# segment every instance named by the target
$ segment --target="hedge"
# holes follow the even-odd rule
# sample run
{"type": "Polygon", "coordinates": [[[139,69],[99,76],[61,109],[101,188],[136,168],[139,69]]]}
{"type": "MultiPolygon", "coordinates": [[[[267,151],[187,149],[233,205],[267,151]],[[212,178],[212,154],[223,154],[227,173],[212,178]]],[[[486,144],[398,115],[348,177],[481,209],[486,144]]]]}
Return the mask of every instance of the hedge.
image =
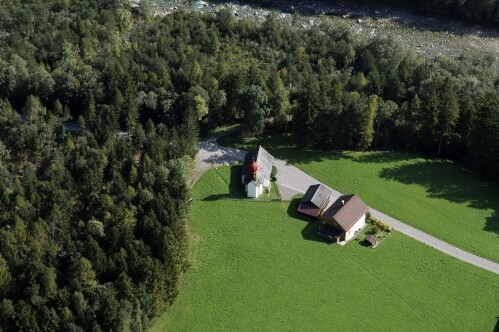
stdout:
{"type": "Polygon", "coordinates": [[[392,226],[387,223],[384,222],[375,217],[371,216],[370,221],[373,224],[380,228],[381,230],[386,231],[391,231],[392,227],[392,226]]]}

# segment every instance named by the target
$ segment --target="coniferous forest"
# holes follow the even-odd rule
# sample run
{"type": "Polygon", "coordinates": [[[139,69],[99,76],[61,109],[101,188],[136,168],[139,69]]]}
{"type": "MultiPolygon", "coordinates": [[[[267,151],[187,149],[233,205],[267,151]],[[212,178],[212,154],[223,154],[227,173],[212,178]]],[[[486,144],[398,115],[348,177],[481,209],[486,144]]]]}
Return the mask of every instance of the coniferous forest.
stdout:
{"type": "Polygon", "coordinates": [[[205,15],[182,12],[162,17],[152,17],[150,2],[144,0],[138,8],[132,8],[127,0],[43,0],[21,1],[5,1],[0,8],[0,246],[0,330],[127,330],[142,331],[175,300],[179,277],[188,266],[187,228],[189,197],[186,181],[196,152],[198,135],[220,125],[241,123],[245,134],[289,133],[300,148],[365,150],[370,149],[409,149],[440,158],[450,158],[497,181],[499,172],[499,69],[495,57],[469,53],[457,58],[419,56],[388,38],[365,39],[347,27],[326,21],[307,30],[282,24],[273,13],[262,23],[249,19],[236,19],[229,10],[205,15]]]}

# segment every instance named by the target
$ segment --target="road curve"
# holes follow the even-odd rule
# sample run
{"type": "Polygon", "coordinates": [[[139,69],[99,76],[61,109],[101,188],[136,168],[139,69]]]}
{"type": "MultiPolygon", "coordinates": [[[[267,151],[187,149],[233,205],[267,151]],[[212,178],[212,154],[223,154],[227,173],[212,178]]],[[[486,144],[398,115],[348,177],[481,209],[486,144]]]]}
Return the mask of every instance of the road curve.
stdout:
{"type": "MultiPolygon", "coordinates": [[[[454,246],[391,217],[377,210],[370,208],[371,214],[393,226],[395,230],[431,247],[455,258],[499,275],[499,264],[468,252],[454,246]]],[[[192,179],[191,184],[201,177],[204,172],[210,168],[230,164],[238,161],[242,161],[246,152],[242,150],[220,146],[217,142],[217,137],[213,137],[199,143],[199,150],[196,156],[196,164],[195,173],[192,179]]],[[[278,170],[277,176],[282,200],[291,200],[294,195],[304,193],[311,184],[322,183],[284,160],[276,159],[275,164],[278,170]]],[[[329,187],[332,191],[334,200],[339,197],[341,193],[329,187]]]]}

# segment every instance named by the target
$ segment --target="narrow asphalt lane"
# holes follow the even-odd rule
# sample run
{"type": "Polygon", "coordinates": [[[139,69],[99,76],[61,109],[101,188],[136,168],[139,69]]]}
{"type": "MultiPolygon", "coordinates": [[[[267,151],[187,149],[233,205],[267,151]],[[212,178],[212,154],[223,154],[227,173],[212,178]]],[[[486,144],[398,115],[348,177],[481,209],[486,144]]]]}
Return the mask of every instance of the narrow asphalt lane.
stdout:
{"type": "Polygon", "coordinates": [[[499,274],[499,264],[481,257],[458,248],[450,244],[417,229],[374,209],[370,208],[370,211],[373,216],[388,223],[394,227],[394,229],[433,248],[463,261],[497,274],[499,274]]]}

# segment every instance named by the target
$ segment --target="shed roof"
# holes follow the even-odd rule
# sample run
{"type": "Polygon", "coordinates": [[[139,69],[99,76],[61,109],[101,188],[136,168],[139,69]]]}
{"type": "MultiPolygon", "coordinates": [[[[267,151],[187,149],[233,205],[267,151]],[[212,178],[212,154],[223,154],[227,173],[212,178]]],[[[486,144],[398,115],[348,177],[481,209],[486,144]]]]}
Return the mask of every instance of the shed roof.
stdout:
{"type": "Polygon", "coordinates": [[[361,200],[359,196],[355,195],[342,195],[332,204],[326,209],[320,217],[321,220],[334,224],[338,226],[345,231],[349,231],[354,225],[364,214],[368,212],[368,208],[366,204],[361,200]]]}
{"type": "Polygon", "coordinates": [[[365,237],[365,241],[369,242],[371,245],[375,245],[377,241],[377,240],[376,236],[372,235],[368,235],[365,237]]]}
{"type": "Polygon", "coordinates": [[[322,209],[317,207],[311,203],[309,202],[300,202],[299,206],[297,211],[302,214],[316,218],[319,216],[322,210],[322,209]]]}
{"type": "Polygon", "coordinates": [[[311,203],[317,207],[323,209],[329,201],[329,199],[332,194],[332,190],[325,186],[321,184],[310,185],[301,201],[303,203],[311,203]]]}
{"type": "Polygon", "coordinates": [[[258,184],[263,183],[265,179],[270,180],[272,168],[275,158],[269,153],[261,146],[259,146],[254,149],[248,152],[246,155],[243,163],[242,174],[245,175],[245,184],[252,181],[252,176],[250,170],[250,165],[254,159],[257,163],[258,167],[256,177],[256,181],[258,184]]]}

